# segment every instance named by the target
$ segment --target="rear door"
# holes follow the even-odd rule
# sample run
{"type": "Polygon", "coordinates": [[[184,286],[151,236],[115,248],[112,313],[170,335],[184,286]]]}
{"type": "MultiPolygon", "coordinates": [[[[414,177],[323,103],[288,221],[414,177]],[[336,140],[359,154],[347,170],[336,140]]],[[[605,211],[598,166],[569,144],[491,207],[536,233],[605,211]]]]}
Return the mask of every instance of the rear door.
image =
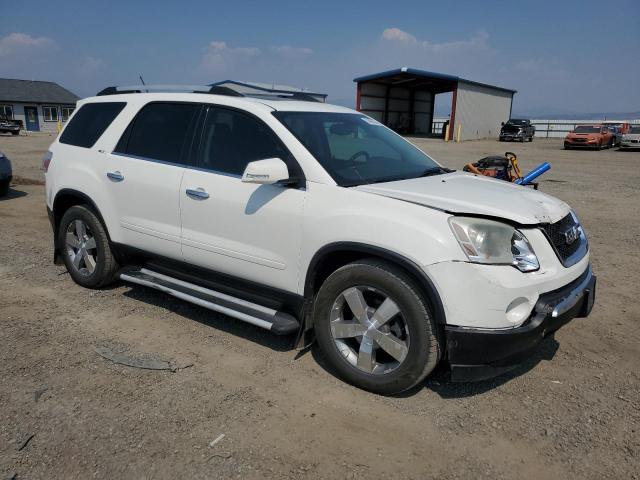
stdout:
{"type": "Polygon", "coordinates": [[[238,277],[292,292],[297,291],[298,260],[301,243],[303,205],[306,191],[303,187],[288,187],[280,185],[260,185],[241,182],[241,177],[246,165],[252,161],[278,157],[286,162],[291,176],[303,177],[300,167],[273,131],[261,120],[245,112],[216,106],[209,106],[202,128],[197,169],[186,169],[180,193],[183,255],[186,262],[238,277]]]}
{"type": "Polygon", "coordinates": [[[175,259],[181,259],[180,192],[181,180],[189,161],[193,130],[202,105],[194,103],[166,102],[152,102],[143,106],[126,130],[112,153],[108,155],[108,169],[104,178],[116,208],[122,232],[123,243],[137,249],[175,259]]]}

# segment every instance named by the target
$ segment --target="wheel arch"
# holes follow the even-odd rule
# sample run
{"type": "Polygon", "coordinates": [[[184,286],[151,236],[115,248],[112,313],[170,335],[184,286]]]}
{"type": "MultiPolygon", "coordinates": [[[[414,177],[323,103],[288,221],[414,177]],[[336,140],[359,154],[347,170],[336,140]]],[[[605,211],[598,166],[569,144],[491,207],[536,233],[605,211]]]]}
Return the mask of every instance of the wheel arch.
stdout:
{"type": "MultiPolygon", "coordinates": [[[[384,248],[356,242],[336,242],[325,246],[318,250],[313,256],[306,273],[304,288],[304,298],[310,303],[323,282],[333,272],[344,265],[363,258],[378,258],[403,269],[415,282],[430,304],[437,323],[444,325],[446,321],[444,307],[440,296],[433,282],[420,266],[413,261],[400,254],[384,248]]],[[[308,324],[311,316],[307,315],[307,322],[302,322],[302,328],[307,329],[312,326],[308,324]]]]}
{"type": "Polygon", "coordinates": [[[58,231],[61,219],[66,211],[70,208],[77,205],[87,205],[95,213],[102,224],[109,240],[111,243],[111,238],[106,224],[100,210],[94,201],[86,194],[80,191],[73,189],[66,188],[60,190],[55,196],[52,207],[52,223],[54,239],[54,260],[56,264],[61,263],[58,241],[58,231]]]}

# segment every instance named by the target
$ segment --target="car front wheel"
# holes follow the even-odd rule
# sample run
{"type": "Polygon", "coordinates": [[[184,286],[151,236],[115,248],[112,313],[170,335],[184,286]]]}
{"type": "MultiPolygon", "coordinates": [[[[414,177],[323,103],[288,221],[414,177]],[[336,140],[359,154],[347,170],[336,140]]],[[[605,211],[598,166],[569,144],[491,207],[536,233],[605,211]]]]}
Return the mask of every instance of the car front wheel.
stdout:
{"type": "Polygon", "coordinates": [[[115,273],[119,267],[112,253],[105,228],[94,212],[86,206],[78,205],[68,209],[62,217],[58,230],[58,245],[66,267],[73,280],[78,284],[86,288],[97,288],[107,285],[115,280],[115,273]]]}
{"type": "Polygon", "coordinates": [[[402,270],[385,262],[371,259],[358,261],[340,268],[328,277],[316,296],[314,308],[314,322],[318,344],[328,363],[338,375],[346,381],[360,388],[382,394],[394,394],[407,390],[422,381],[435,367],[440,357],[441,349],[436,323],[429,304],[411,278],[402,270]]]}

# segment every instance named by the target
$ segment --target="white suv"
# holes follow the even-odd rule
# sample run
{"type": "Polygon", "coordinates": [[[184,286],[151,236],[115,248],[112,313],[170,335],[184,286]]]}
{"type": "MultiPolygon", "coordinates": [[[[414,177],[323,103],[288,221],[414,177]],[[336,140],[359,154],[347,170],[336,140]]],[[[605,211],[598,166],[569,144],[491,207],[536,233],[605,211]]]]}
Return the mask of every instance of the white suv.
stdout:
{"type": "Polygon", "coordinates": [[[298,98],[250,98],[216,86],[211,91],[151,92],[110,87],[95,97],[80,101],[74,114],[45,157],[47,205],[54,232],[56,261],[62,260],[76,283],[94,289],[120,279],[158,289],[174,296],[280,334],[298,334],[296,346],[308,345],[315,337],[330,367],[345,380],[367,390],[388,394],[410,389],[428,375],[440,361],[448,362],[453,380],[485,379],[508,370],[532,354],[539,341],[571,319],[589,315],[595,295],[595,278],[590,268],[587,239],[574,212],[564,202],[528,188],[444,168],[409,142],[369,117],[349,109],[298,98]]]}

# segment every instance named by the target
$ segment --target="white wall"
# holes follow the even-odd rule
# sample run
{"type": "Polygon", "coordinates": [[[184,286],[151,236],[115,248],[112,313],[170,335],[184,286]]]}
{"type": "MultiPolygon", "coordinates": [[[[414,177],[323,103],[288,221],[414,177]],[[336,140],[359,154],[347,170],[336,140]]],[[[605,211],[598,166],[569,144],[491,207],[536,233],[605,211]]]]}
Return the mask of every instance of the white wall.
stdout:
{"type": "Polygon", "coordinates": [[[460,140],[466,140],[497,137],[499,133],[502,122],[506,122],[509,118],[511,108],[512,96],[510,92],[502,91],[460,81],[457,90],[454,132],[454,139],[456,139],[459,126],[461,127],[460,140]]]}

